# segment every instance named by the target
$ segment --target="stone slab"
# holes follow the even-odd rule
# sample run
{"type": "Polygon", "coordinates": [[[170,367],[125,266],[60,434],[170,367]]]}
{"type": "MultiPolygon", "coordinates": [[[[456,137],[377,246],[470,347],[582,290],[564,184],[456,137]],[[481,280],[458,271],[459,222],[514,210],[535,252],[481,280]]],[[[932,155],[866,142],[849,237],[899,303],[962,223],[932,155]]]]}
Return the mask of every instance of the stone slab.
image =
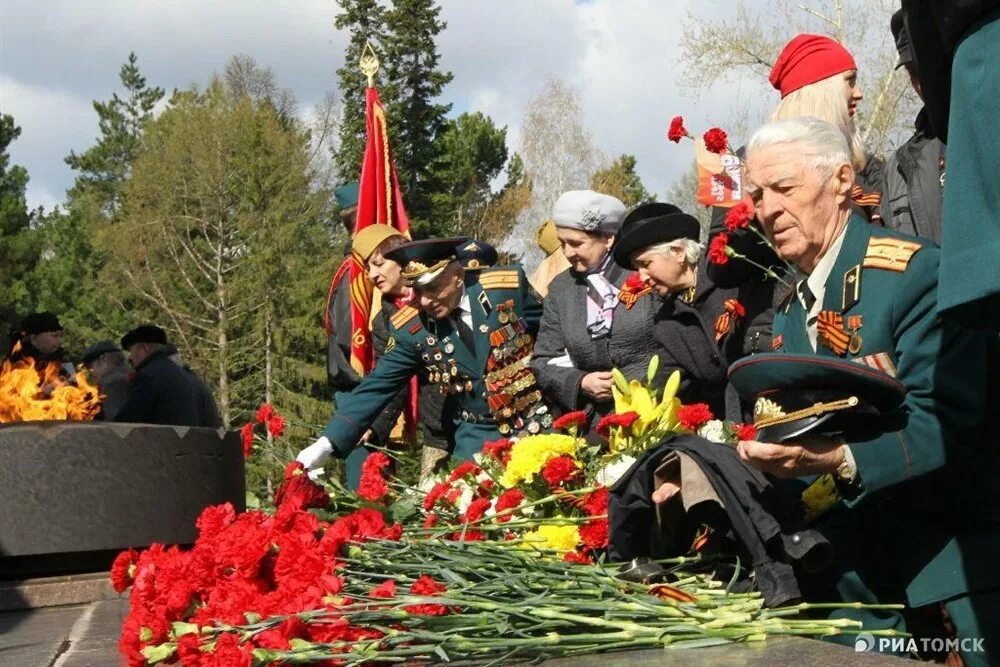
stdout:
{"type": "Polygon", "coordinates": [[[244,459],[238,433],[196,428],[126,424],[37,422],[0,426],[0,557],[104,551],[161,542],[171,544],[191,543],[196,536],[194,520],[205,506],[229,501],[242,511],[245,497],[244,459]]]}
{"type": "Polygon", "coordinates": [[[0,582],[0,611],[81,604],[103,600],[117,600],[121,596],[113,590],[107,572],[38,578],[24,580],[0,582]]]}

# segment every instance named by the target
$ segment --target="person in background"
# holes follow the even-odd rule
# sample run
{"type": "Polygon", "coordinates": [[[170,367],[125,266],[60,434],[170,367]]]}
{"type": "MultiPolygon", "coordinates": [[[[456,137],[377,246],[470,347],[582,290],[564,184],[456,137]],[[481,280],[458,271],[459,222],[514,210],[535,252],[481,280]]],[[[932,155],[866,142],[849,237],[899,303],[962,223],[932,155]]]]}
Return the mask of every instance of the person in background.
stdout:
{"type": "Polygon", "coordinates": [[[12,362],[16,362],[26,358],[34,359],[36,369],[40,370],[53,361],[63,365],[65,361],[65,353],[62,346],[63,340],[63,328],[57,316],[50,312],[40,312],[28,315],[22,319],[19,329],[12,333],[10,346],[6,358],[12,362]]]}
{"type": "Polygon", "coordinates": [[[613,409],[611,369],[618,368],[629,379],[645,379],[649,361],[659,349],[651,333],[659,301],[648,294],[629,293],[625,283],[633,274],[613,261],[610,250],[626,213],[624,205],[616,198],[589,190],[564,192],[555,202],[552,212],[557,234],[570,267],[551,282],[531,363],[532,368],[545,395],[563,411],[585,410],[594,423],[613,409]]]}
{"type": "Polygon", "coordinates": [[[492,245],[480,240],[472,239],[456,248],[456,256],[466,273],[466,280],[477,280],[479,270],[496,265],[499,258],[497,250],[492,245]]]}
{"type": "Polygon", "coordinates": [[[547,295],[550,284],[555,277],[570,267],[570,263],[563,252],[553,220],[550,218],[544,222],[537,232],[537,243],[546,255],[545,258],[531,275],[529,279],[534,288],[543,299],[547,295]]]}
{"type": "Polygon", "coordinates": [[[193,373],[187,371],[168,358],[168,343],[166,332],[160,327],[146,323],[130,331],[121,339],[121,346],[129,355],[134,372],[129,384],[124,404],[114,419],[118,422],[126,422],[215,428],[219,426],[199,403],[199,394],[192,379],[193,373]]]}
{"type": "Polygon", "coordinates": [[[93,382],[97,384],[101,398],[101,410],[97,419],[114,421],[125,401],[129,383],[129,369],[122,349],[111,340],[102,340],[88,347],[81,358],[81,362],[88,372],[93,382]]]}
{"type": "MultiPolygon", "coordinates": [[[[926,108],[921,108],[914,123],[915,133],[893,153],[885,165],[882,189],[882,217],[887,226],[895,230],[929,239],[940,245],[941,239],[941,221],[945,174],[945,144],[934,134],[926,108]]],[[[914,91],[922,97],[919,75],[914,63],[909,36],[904,23],[902,9],[893,14],[890,25],[898,53],[898,67],[905,67],[914,91]]]]}
{"type": "Polygon", "coordinates": [[[718,288],[708,278],[704,246],[699,242],[700,226],[699,221],[670,203],[654,203],[639,204],[631,213],[613,249],[614,260],[619,266],[637,271],[639,276],[662,300],[662,306],[655,315],[652,337],[658,342],[661,373],[681,372],[681,381],[677,396],[686,404],[706,403],[717,417],[740,421],[742,417],[737,395],[728,388],[726,371],[730,363],[743,355],[744,318],[740,316],[736,299],[738,290],[718,288]]]}
{"type": "Polygon", "coordinates": [[[196,394],[196,400],[199,410],[201,423],[205,426],[217,428],[222,426],[222,421],[220,416],[211,391],[207,384],[188,366],[183,363],[179,349],[173,344],[168,343],[165,349],[168,359],[181,367],[187,372],[193,388],[196,394]]]}

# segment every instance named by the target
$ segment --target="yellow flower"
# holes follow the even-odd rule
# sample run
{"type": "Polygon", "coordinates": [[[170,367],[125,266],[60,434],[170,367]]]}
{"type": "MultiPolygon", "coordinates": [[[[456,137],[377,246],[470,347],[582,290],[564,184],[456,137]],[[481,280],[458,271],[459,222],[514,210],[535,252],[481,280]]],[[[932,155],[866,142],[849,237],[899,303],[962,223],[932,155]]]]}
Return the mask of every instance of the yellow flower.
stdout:
{"type": "Polygon", "coordinates": [[[575,457],[577,449],[577,440],[571,436],[562,434],[540,434],[526,437],[516,442],[511,449],[509,461],[499,482],[505,487],[511,488],[523,481],[531,482],[549,460],[564,454],[575,457]]]}
{"type": "Polygon", "coordinates": [[[579,532],[575,525],[546,525],[540,526],[534,531],[525,535],[524,540],[530,546],[551,549],[562,553],[575,550],[580,542],[579,532]]]}
{"type": "Polygon", "coordinates": [[[625,383],[623,376],[611,386],[615,402],[615,413],[622,414],[633,410],[640,416],[631,428],[635,438],[645,434],[648,430],[669,431],[676,427],[676,414],[681,402],[675,398],[680,382],[680,374],[675,370],[668,379],[660,399],[656,400],[652,391],[637,380],[625,383]]]}

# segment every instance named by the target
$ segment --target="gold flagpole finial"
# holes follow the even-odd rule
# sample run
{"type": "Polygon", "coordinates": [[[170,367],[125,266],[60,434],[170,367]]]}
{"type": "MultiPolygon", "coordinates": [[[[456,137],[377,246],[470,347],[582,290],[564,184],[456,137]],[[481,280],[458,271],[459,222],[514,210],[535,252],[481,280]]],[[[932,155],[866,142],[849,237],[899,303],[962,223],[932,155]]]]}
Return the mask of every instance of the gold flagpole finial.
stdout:
{"type": "Polygon", "coordinates": [[[374,77],[380,67],[380,62],[370,42],[367,39],[360,59],[359,66],[362,73],[366,75],[367,79],[368,88],[374,87],[374,77]]]}

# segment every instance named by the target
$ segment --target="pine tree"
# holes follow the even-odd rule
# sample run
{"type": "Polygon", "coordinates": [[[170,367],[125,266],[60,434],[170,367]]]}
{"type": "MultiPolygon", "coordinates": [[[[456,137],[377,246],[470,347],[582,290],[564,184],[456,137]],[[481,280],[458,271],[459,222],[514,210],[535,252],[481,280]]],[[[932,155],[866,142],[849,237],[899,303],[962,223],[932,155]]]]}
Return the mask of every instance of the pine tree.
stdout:
{"type": "MultiPolygon", "coordinates": [[[[339,131],[339,141],[334,156],[336,173],[342,183],[359,180],[366,132],[365,103],[366,78],[359,69],[359,63],[367,40],[382,58],[386,29],[386,11],[378,0],[336,0],[342,12],[336,16],[334,24],[337,29],[348,29],[350,36],[346,50],[344,63],[337,71],[340,92],[342,99],[342,115],[339,131]]],[[[384,91],[379,92],[385,101],[384,91]]]]}
{"type": "MultiPolygon", "coordinates": [[[[35,235],[30,227],[31,219],[27,206],[25,192],[29,177],[23,166],[11,165],[8,148],[19,136],[22,130],[16,126],[12,116],[4,114],[0,118],[0,328],[0,340],[5,340],[8,333],[17,327],[20,318],[34,307],[29,275],[40,255],[35,235]]],[[[6,353],[5,347],[0,353],[6,353]]]]}
{"type": "Polygon", "coordinates": [[[73,169],[80,172],[69,194],[72,199],[86,192],[96,197],[102,211],[107,214],[117,211],[121,203],[121,187],[140,148],[143,128],[151,117],[154,107],[164,96],[164,89],[157,87],[149,88],[138,67],[136,54],[132,51],[118,74],[125,91],[124,99],[116,94],[107,102],[94,101],[93,106],[99,117],[100,138],[96,144],[81,154],[72,153],[64,160],[73,169]]]}
{"type": "Polygon", "coordinates": [[[591,180],[591,189],[616,197],[628,207],[634,206],[641,203],[653,201],[654,197],[646,190],[638,174],[635,170],[637,160],[634,155],[622,154],[613,162],[595,173],[591,180]]]}
{"type": "Polygon", "coordinates": [[[447,125],[446,115],[452,106],[435,102],[446,84],[452,80],[453,74],[439,70],[440,57],[434,39],[447,25],[439,19],[440,9],[434,0],[394,0],[393,7],[387,16],[388,39],[385,52],[384,65],[386,71],[389,125],[400,182],[409,214],[415,222],[415,233],[435,234],[437,230],[431,217],[433,193],[439,190],[441,184],[436,182],[431,168],[441,156],[442,148],[438,141],[447,125]]]}

